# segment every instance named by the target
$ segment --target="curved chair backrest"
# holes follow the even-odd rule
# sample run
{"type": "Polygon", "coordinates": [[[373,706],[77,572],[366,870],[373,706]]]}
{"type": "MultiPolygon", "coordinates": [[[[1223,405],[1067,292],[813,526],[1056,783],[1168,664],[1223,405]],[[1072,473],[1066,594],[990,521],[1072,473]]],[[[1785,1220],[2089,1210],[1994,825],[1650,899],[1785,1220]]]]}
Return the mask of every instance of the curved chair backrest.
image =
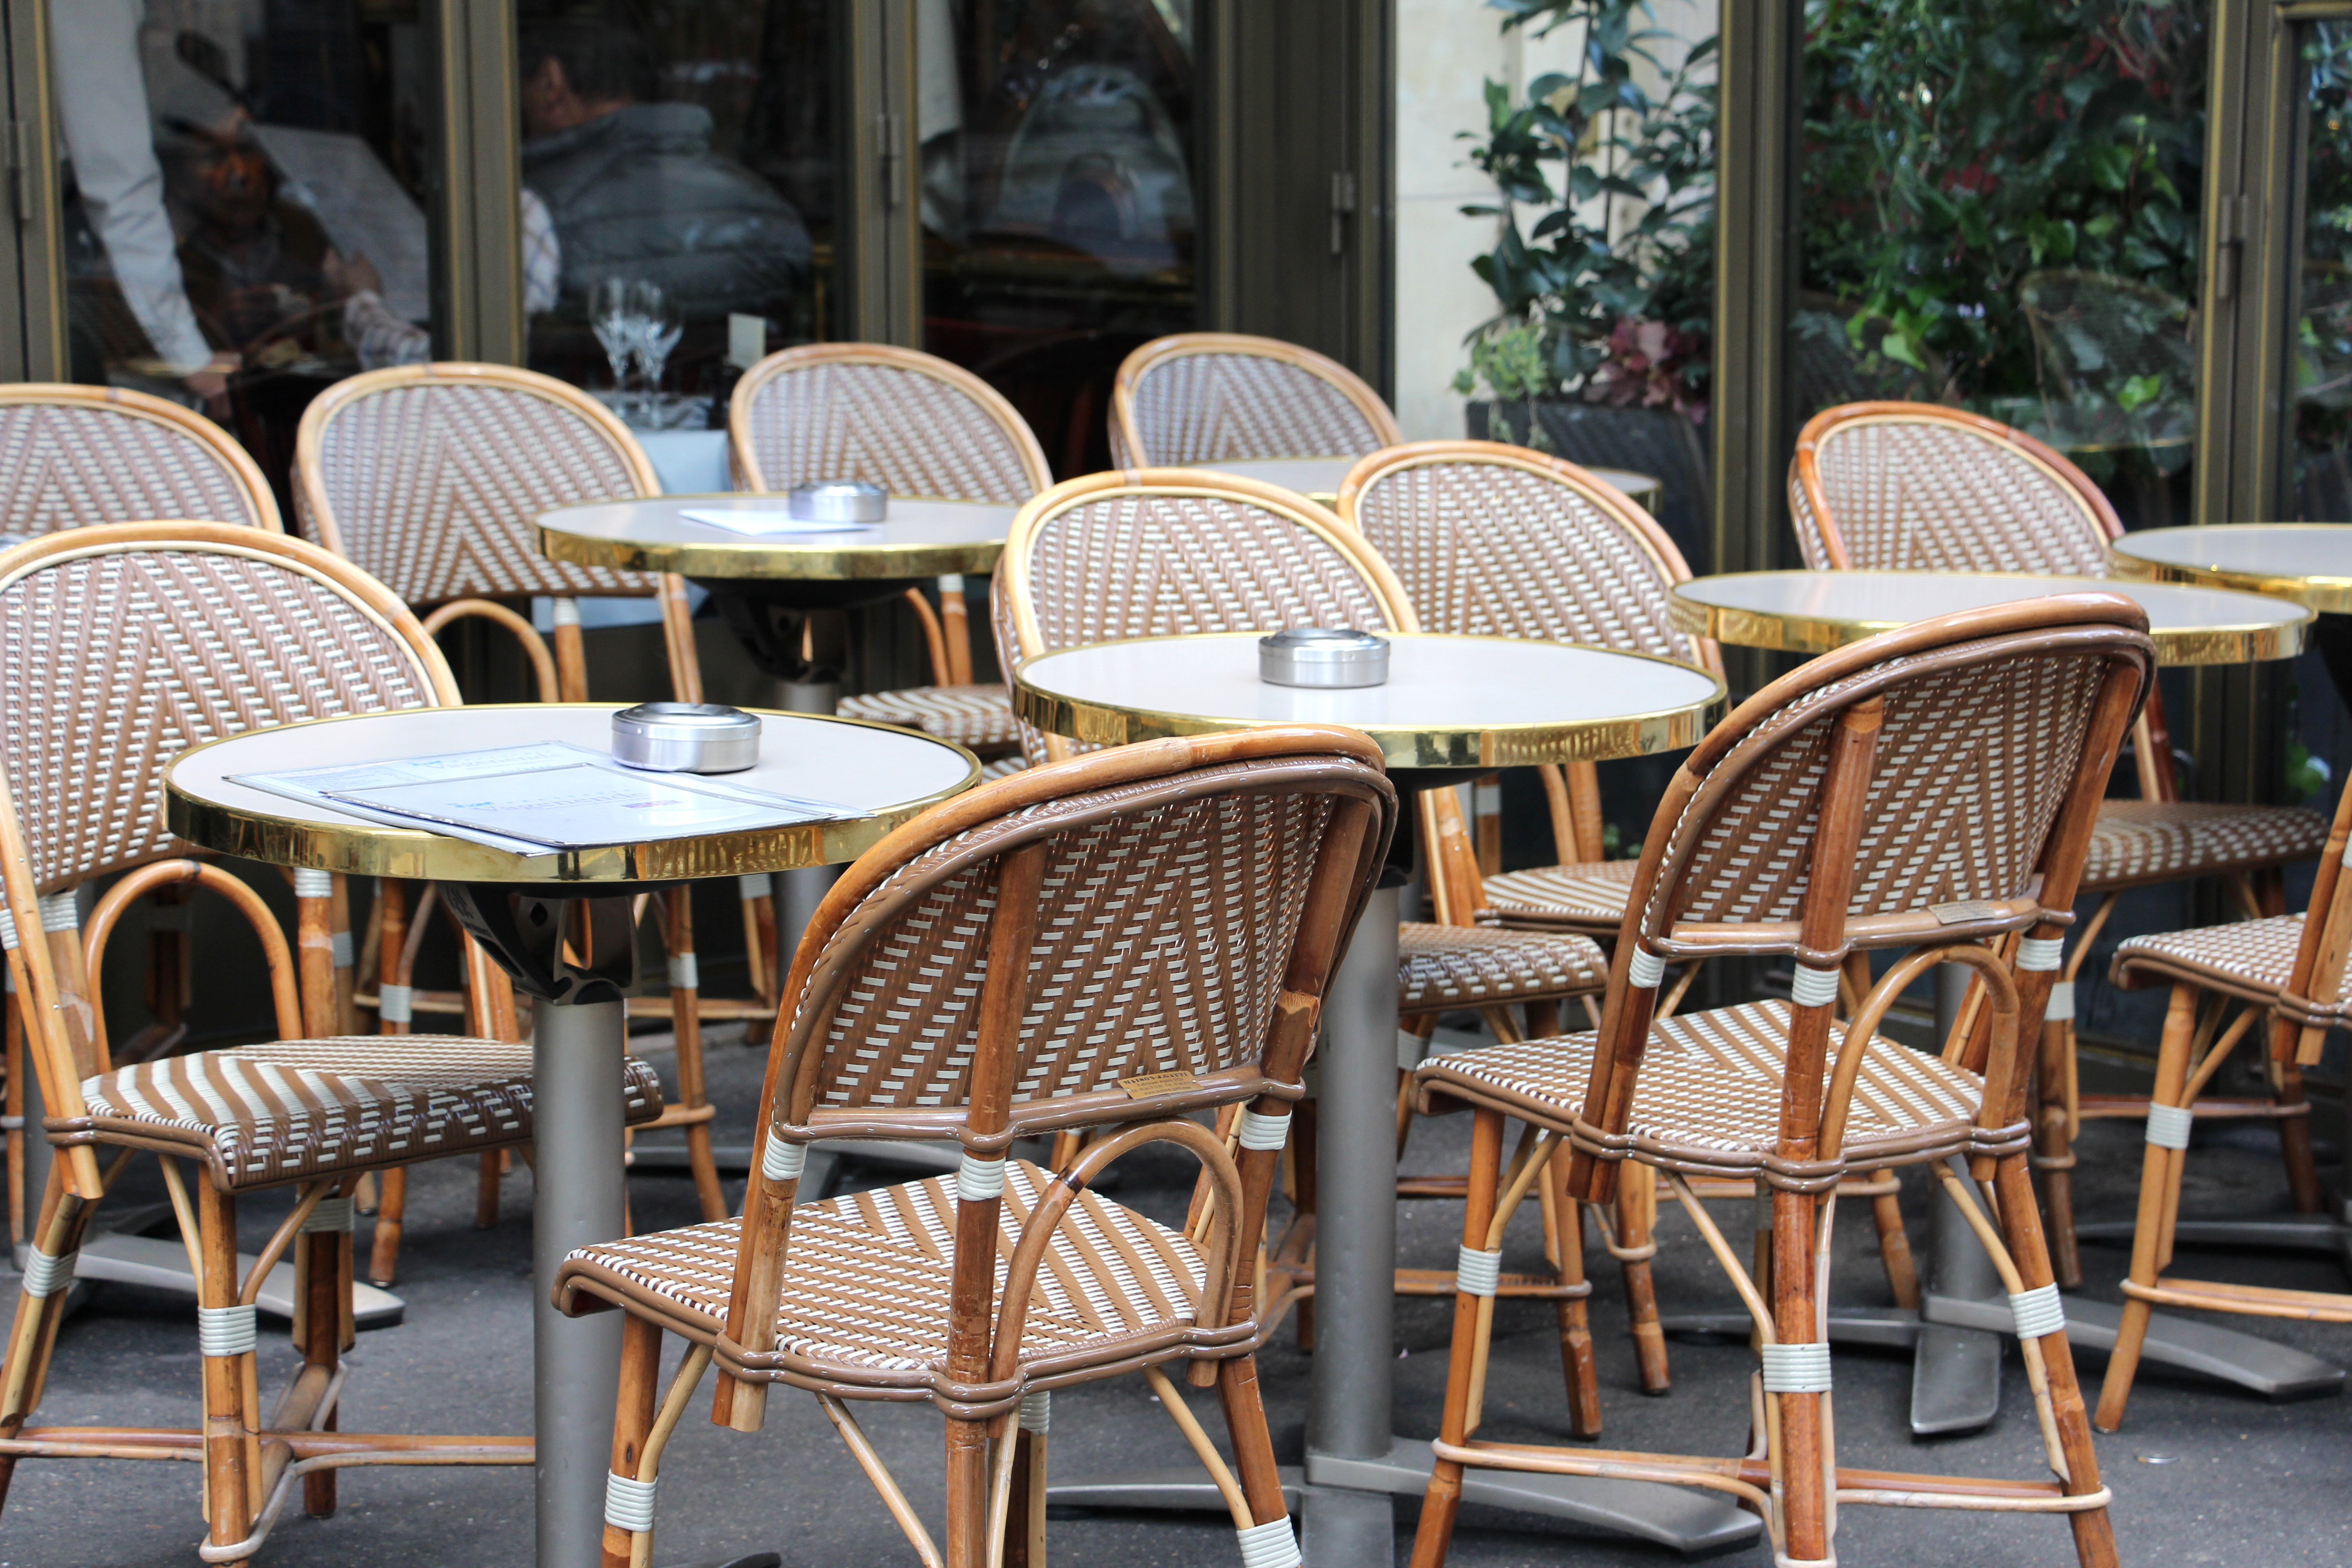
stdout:
{"type": "Polygon", "coordinates": [[[820,342],[770,354],[744,374],[731,395],[729,422],[731,458],[746,489],[779,492],[822,479],[863,479],[897,495],[1019,504],[1053,484],[1050,468],[1035,437],[1010,402],[971,373],[938,357],[889,344],[820,342]]]}
{"type": "Polygon", "coordinates": [[[2106,543],[2123,531],[2114,508],[2078,467],[2034,437],[1988,418],[1932,404],[1881,402],[1843,405],[1817,413],[1801,430],[1789,476],[1791,511],[1804,561],[1813,569],[2000,571],[2063,574],[2107,575],[2106,543]]]}
{"type": "Polygon", "coordinates": [[[0,531],[30,537],[77,527],[161,517],[203,518],[278,531],[282,526],[278,507],[258,466],[221,426],[174,403],[133,390],[59,384],[0,384],[0,531]]]}
{"type": "MultiPolygon", "coordinates": [[[[997,574],[992,608],[1000,661],[1009,673],[1039,654],[1101,641],[1183,633],[1270,631],[1316,625],[1418,631],[1403,586],[1355,531],[1310,500],[1273,486],[1187,469],[1146,469],[1091,476],[1065,482],[1029,503],[1014,520],[997,574]]],[[[1024,724],[1024,749],[1034,762],[1069,753],[1073,743],[1037,733],[1024,724]]]]}
{"type": "Polygon", "coordinates": [[[1668,593],[1692,574],[1668,534],[1630,498],[1581,468],[1524,447],[1464,439],[1409,444],[1372,455],[1351,470],[1339,493],[1339,515],[1354,524],[1403,583],[1423,631],[1564,641],[1674,658],[1723,674],[1715,640],[1684,632],[1672,622],[1668,593]]]}
{"type": "Polygon", "coordinates": [[[533,520],[546,510],[577,502],[660,494],[659,479],[627,427],[592,396],[551,377],[505,365],[430,363],[369,372],[337,383],[310,404],[299,426],[294,467],[298,519],[306,533],[380,579],[413,606],[426,607],[467,597],[646,595],[657,593],[657,576],[551,561],[536,549],[533,520]]]}
{"type": "MultiPolygon", "coordinates": [[[[456,704],[456,682],[429,637],[396,595],[344,560],[286,534],[212,521],[154,521],[100,526],[51,535],[0,554],[0,890],[18,937],[44,929],[43,894],[67,898],[85,880],[173,854],[177,844],[165,826],[163,774],[170,760],[189,747],[251,729],[351,713],[456,704]]],[[[50,1115],[65,1115],[79,1076],[53,1062],[58,1076],[42,1080],[50,1115]]],[[[18,954],[38,988],[56,985],[41,942],[18,954]]]]}
{"type": "Polygon", "coordinates": [[[1136,349],[1120,366],[1114,383],[1110,435],[1114,459],[1122,467],[1163,467],[1266,458],[1359,456],[1398,445],[1402,439],[1393,416],[1375,391],[1346,367],[1317,353],[1276,340],[1231,333],[1187,333],[1160,338],[1136,349]]]}
{"type": "MultiPolygon", "coordinates": [[[[1146,1135],[1185,1143],[1202,1157],[1224,1200],[1203,1288],[1193,1286],[1181,1258],[1128,1256],[1152,1292],[1202,1291],[1190,1331],[1231,1334],[1219,1279],[1243,1288],[1275,1162],[1264,1142],[1234,1164],[1187,1114],[1244,1100],[1272,1121],[1297,1097],[1326,983],[1367,896],[1395,823],[1395,796],[1374,746],[1359,732],[1317,725],[1130,745],[1018,773],[940,805],[891,835],[850,867],[813,915],[786,987],[768,1072],[769,1143],[847,1136],[954,1138],[964,1145],[963,1202],[983,1205],[985,1246],[995,1245],[994,1189],[1038,1206],[1024,1215],[1050,1222],[1103,1160],[1146,1135]],[[1097,1126],[1122,1130],[1065,1177],[1059,1198],[1006,1183],[1002,1162],[1015,1136],[1097,1126]]],[[[765,1144],[741,1224],[730,1336],[748,1352],[790,1353],[774,1343],[774,1302],[789,1235],[797,1161],[765,1144]]],[[[978,1335],[976,1364],[989,1364],[994,1258],[974,1271],[960,1267],[948,1365],[908,1363],[908,1385],[944,1394],[966,1335],[978,1335]]],[[[1036,1314],[1070,1310],[1050,1268],[1040,1277],[1036,1314]]],[[[1008,1307],[1026,1295],[1019,1256],[1003,1289],[1008,1307]]],[[[1090,1207],[1077,1207],[1072,1231],[1091,1231],[1090,1207]]],[[[1119,1243],[1071,1237],[1082,1247],[1119,1243]]]]}
{"type": "MultiPolygon", "coordinates": [[[[2085,592],[1925,620],[1818,658],[1758,692],[1716,727],[1679,769],[1652,823],[1619,936],[1600,1048],[1581,1119],[1607,1136],[1622,1133],[1663,960],[1730,952],[1795,957],[1799,965],[1782,1114],[1783,1155],[1819,1129],[1827,1019],[1838,998],[1837,970],[1849,952],[1902,946],[1945,948],[2018,932],[2046,944],[2049,963],[2020,954],[2019,971],[2050,978],[2108,774],[2155,671],[2144,612],[2119,594],[2085,592]]],[[[2017,1049],[2012,1030],[2009,1061],[1994,1061],[1981,1113],[2007,1125],[2034,1053],[2017,1049]]],[[[2037,1020],[2047,993],[2028,991],[2020,1005],[2037,1020]]]]}

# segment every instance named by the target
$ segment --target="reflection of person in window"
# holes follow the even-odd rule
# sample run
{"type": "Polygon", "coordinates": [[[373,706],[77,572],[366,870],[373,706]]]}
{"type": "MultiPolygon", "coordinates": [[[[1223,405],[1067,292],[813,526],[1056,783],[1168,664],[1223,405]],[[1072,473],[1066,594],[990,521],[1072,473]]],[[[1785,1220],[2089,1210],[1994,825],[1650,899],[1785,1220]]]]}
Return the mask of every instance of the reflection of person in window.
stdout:
{"type": "Polygon", "coordinates": [[[526,26],[520,47],[523,181],[546,205],[561,250],[562,294],[578,300],[602,278],[616,276],[657,283],[692,316],[708,317],[736,310],[770,315],[810,265],[808,232],[792,205],[753,173],[711,151],[712,117],[698,104],[653,101],[652,53],[645,40],[612,24],[574,18],[526,26]]]}
{"type": "MultiPolygon", "coordinates": [[[[430,358],[430,331],[400,317],[383,300],[381,276],[364,254],[355,254],[342,268],[339,282],[349,290],[343,312],[343,335],[355,350],[364,369],[425,363],[430,358]]],[[[553,309],[558,300],[560,249],[545,204],[527,187],[520,195],[520,218],[525,311],[533,316],[553,309]]]]}
{"type": "Polygon", "coordinates": [[[215,346],[236,351],[249,365],[277,369],[341,349],[328,306],[341,295],[333,280],[339,259],[323,227],[309,209],[281,196],[278,174],[249,132],[241,109],[209,127],[167,119],[163,153],[173,198],[193,221],[178,249],[189,300],[215,346]]]}

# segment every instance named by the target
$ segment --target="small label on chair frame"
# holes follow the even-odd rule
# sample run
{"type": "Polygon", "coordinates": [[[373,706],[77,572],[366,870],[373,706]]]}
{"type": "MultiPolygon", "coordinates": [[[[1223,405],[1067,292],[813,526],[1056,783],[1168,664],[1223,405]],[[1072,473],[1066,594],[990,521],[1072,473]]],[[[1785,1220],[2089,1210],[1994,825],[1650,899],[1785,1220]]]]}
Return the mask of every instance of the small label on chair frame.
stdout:
{"type": "Polygon", "coordinates": [[[1131,1099],[1139,1100],[1200,1088],[1200,1079],[1190,1069],[1178,1068],[1150,1073],[1118,1080],[1118,1086],[1131,1099]]]}
{"type": "Polygon", "coordinates": [[[1975,921],[1998,919],[2003,912],[2000,905],[1988,900],[1969,900],[1932,906],[1928,911],[1941,925],[1950,925],[1975,921]]]}

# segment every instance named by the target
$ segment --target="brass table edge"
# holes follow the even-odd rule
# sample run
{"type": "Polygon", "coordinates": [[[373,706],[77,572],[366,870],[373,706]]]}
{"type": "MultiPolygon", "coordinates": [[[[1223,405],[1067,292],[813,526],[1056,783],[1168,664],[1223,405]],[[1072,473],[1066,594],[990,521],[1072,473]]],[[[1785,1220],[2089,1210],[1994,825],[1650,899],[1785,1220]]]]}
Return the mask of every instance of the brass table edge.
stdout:
{"type": "MultiPolygon", "coordinates": [[[[2117,577],[2134,581],[2155,582],[2255,594],[2296,603],[2315,613],[2335,614],[2352,613],[2352,576],[2306,575],[2275,575],[2215,567],[2195,566],[2159,562],[2129,553],[2121,548],[2125,541],[2111,541],[2107,551],[2117,577]]],[[[2278,526],[2352,529],[2352,525],[2326,524],[2274,525],[2278,526]]]]}
{"type": "Polygon", "coordinates": [[[881,580],[954,574],[984,575],[993,571],[1003,552],[1003,540],[961,544],[875,544],[835,548],[776,546],[746,538],[740,544],[721,542],[647,543],[575,534],[537,524],[539,552],[551,560],[622,570],[667,573],[714,580],[881,580]]]}

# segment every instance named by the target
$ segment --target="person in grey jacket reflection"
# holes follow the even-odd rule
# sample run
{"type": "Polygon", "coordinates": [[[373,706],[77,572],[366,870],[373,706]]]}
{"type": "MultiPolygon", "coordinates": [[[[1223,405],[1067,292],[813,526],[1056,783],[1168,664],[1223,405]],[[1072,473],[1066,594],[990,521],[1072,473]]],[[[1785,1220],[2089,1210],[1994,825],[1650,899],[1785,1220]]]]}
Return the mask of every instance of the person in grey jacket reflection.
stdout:
{"type": "Polygon", "coordinates": [[[790,203],[748,169],[711,151],[712,117],[698,104],[648,101],[656,92],[650,46],[630,30],[596,17],[571,17],[527,25],[520,41],[523,182],[546,205],[560,247],[565,302],[578,301],[604,277],[656,282],[691,317],[705,318],[734,310],[772,315],[810,268],[811,246],[806,227],[790,203]]]}

